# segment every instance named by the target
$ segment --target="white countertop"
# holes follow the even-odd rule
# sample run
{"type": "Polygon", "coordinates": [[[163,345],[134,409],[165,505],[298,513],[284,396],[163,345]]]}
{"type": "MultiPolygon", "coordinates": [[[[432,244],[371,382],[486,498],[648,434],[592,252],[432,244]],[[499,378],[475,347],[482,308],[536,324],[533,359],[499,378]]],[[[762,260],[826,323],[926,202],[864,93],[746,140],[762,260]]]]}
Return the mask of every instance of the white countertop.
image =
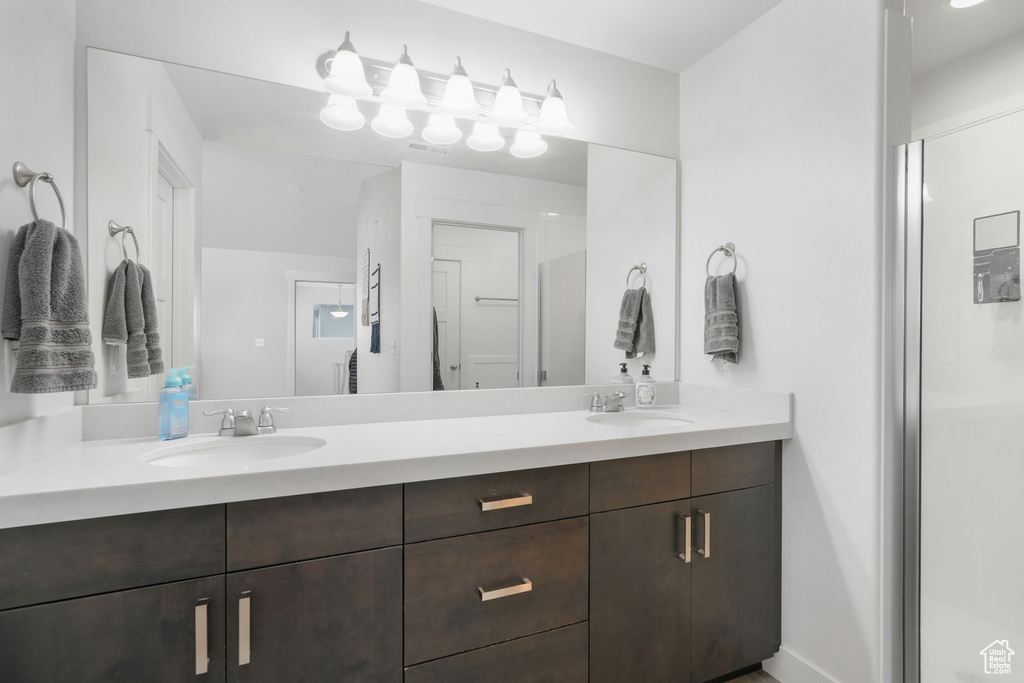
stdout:
{"type": "Polygon", "coordinates": [[[327,445],[303,454],[236,465],[208,465],[197,467],[165,467],[146,463],[143,458],[152,451],[174,445],[233,439],[240,443],[265,437],[221,437],[200,434],[164,443],[153,437],[78,442],[36,460],[26,459],[15,469],[0,476],[0,528],[281,496],[409,482],[791,438],[793,434],[792,414],[765,416],[682,404],[649,409],[628,408],[629,414],[679,414],[693,423],[665,420],[665,427],[617,426],[588,422],[588,411],[559,412],[386,422],[280,429],[277,436],[307,436],[325,440],[327,445]]]}

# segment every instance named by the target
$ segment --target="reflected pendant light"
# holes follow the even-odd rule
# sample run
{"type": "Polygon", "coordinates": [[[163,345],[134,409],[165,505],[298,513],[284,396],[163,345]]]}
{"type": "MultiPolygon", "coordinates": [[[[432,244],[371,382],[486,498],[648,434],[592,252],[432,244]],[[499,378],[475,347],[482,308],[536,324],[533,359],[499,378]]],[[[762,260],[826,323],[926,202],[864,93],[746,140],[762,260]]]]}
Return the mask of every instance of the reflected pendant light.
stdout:
{"type": "Polygon", "coordinates": [[[344,310],[342,306],[342,291],[343,285],[339,284],[338,289],[338,295],[339,293],[338,301],[337,310],[332,310],[330,313],[332,317],[340,319],[345,317],[350,313],[344,310]]]}
{"type": "Polygon", "coordinates": [[[439,109],[443,112],[454,117],[467,118],[474,118],[480,113],[480,106],[475,98],[473,87],[467,73],[461,63],[461,58],[457,57],[455,66],[446,86],[443,100],[439,105],[439,109]]]}
{"type": "Polygon", "coordinates": [[[568,119],[563,98],[557,88],[553,79],[549,86],[547,94],[542,104],[538,121],[535,127],[538,133],[553,135],[562,135],[572,130],[574,126],[568,119]]]}
{"type": "Polygon", "coordinates": [[[490,123],[478,122],[474,124],[473,132],[467,139],[467,145],[473,150],[486,152],[499,150],[504,146],[505,142],[496,125],[490,123]]]}
{"type": "Polygon", "coordinates": [[[519,130],[516,134],[515,139],[510,149],[510,153],[515,157],[524,159],[533,158],[541,155],[547,150],[548,146],[546,142],[541,138],[539,134],[533,131],[519,130]]]}
{"type": "Polygon", "coordinates": [[[367,82],[363,65],[349,39],[349,32],[346,31],[344,42],[340,46],[332,59],[329,73],[324,80],[324,85],[327,90],[336,94],[356,98],[364,98],[372,95],[372,88],[367,82]]]}
{"type": "Polygon", "coordinates": [[[408,119],[405,109],[396,105],[384,103],[381,107],[379,113],[370,123],[373,130],[383,136],[391,138],[405,138],[413,132],[414,126],[408,119]]]}
{"type": "Polygon", "coordinates": [[[502,84],[496,95],[493,108],[488,117],[490,121],[498,125],[508,127],[517,127],[526,123],[528,117],[523,106],[522,98],[515,81],[511,78],[510,69],[505,69],[502,84]]]}
{"type": "Polygon", "coordinates": [[[321,112],[320,117],[323,123],[332,128],[343,131],[353,131],[362,128],[365,122],[365,116],[359,111],[358,106],[354,98],[333,93],[329,95],[327,104],[321,112]]]}
{"type": "Polygon", "coordinates": [[[457,142],[462,136],[462,132],[456,124],[454,119],[451,115],[444,113],[431,113],[428,125],[422,132],[423,138],[428,142],[440,145],[448,145],[457,142]]]}
{"type": "Polygon", "coordinates": [[[407,46],[403,46],[403,52],[393,68],[387,86],[381,94],[382,100],[387,103],[408,109],[418,109],[426,106],[427,101],[421,90],[419,77],[408,54],[407,46]]]}

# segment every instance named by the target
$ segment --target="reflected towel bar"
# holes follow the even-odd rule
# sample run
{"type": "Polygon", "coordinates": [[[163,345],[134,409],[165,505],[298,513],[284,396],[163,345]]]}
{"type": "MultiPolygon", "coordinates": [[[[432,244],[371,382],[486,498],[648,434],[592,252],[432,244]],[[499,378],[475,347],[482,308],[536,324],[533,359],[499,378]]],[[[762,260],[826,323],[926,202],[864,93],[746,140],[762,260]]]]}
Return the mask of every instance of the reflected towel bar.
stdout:
{"type": "Polygon", "coordinates": [[[488,297],[484,297],[476,296],[475,299],[476,302],[485,301],[508,301],[517,302],[520,300],[517,298],[506,298],[488,297]]]}

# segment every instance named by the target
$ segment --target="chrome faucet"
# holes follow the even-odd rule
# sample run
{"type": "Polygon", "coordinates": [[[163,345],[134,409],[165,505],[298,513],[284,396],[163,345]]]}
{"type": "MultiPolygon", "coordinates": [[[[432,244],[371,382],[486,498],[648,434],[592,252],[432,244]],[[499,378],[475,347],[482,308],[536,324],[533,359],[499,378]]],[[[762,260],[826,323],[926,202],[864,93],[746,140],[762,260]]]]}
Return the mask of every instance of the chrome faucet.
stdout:
{"type": "Polygon", "coordinates": [[[203,415],[208,416],[219,415],[223,415],[223,417],[219,431],[217,436],[234,436],[236,429],[235,415],[232,409],[228,408],[221,410],[204,411],[203,415]]]}
{"type": "Polygon", "coordinates": [[[622,400],[631,394],[620,391],[615,391],[611,395],[604,397],[598,392],[583,394],[583,398],[591,398],[589,412],[618,412],[623,410],[622,400]]]}
{"type": "Polygon", "coordinates": [[[245,436],[258,435],[257,426],[251,414],[248,410],[240,410],[235,413],[235,436],[245,436]]]}
{"type": "Polygon", "coordinates": [[[259,417],[258,430],[258,434],[270,434],[275,433],[277,429],[273,421],[272,412],[289,412],[291,408],[271,407],[267,406],[262,409],[259,417]]]}
{"type": "Polygon", "coordinates": [[[248,410],[235,411],[229,408],[221,410],[203,411],[204,416],[223,415],[222,422],[218,434],[220,436],[248,436],[260,434],[271,434],[277,432],[272,417],[272,412],[289,412],[290,408],[267,407],[261,409],[257,424],[248,410]]]}

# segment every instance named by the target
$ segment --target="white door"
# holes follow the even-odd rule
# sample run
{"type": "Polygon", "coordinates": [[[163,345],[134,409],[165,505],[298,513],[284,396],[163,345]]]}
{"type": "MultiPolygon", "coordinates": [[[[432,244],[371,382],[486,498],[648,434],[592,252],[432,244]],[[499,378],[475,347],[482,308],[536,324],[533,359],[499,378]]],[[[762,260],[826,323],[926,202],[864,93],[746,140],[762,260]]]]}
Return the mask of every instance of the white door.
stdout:
{"type": "MultiPolygon", "coordinates": [[[[157,322],[163,361],[166,370],[174,367],[173,329],[174,257],[174,246],[173,237],[175,221],[174,208],[174,188],[161,172],[157,177],[153,205],[153,217],[149,235],[142,235],[140,241],[142,252],[139,256],[139,261],[150,270],[157,310],[157,322]]],[[[144,400],[153,401],[158,397],[159,390],[163,385],[164,374],[157,374],[144,381],[144,400]]],[[[127,242],[129,258],[136,258],[132,251],[134,246],[129,238],[127,242]]]]}
{"type": "Polygon", "coordinates": [[[460,388],[461,373],[460,348],[460,320],[461,264],[457,261],[434,259],[433,264],[433,283],[432,292],[433,306],[437,316],[438,336],[438,353],[440,360],[440,371],[445,390],[460,388]]]}
{"type": "Polygon", "coordinates": [[[539,328],[540,350],[539,366],[540,370],[539,385],[544,386],[564,386],[584,384],[585,340],[586,252],[581,251],[540,264],[539,328]]]}

